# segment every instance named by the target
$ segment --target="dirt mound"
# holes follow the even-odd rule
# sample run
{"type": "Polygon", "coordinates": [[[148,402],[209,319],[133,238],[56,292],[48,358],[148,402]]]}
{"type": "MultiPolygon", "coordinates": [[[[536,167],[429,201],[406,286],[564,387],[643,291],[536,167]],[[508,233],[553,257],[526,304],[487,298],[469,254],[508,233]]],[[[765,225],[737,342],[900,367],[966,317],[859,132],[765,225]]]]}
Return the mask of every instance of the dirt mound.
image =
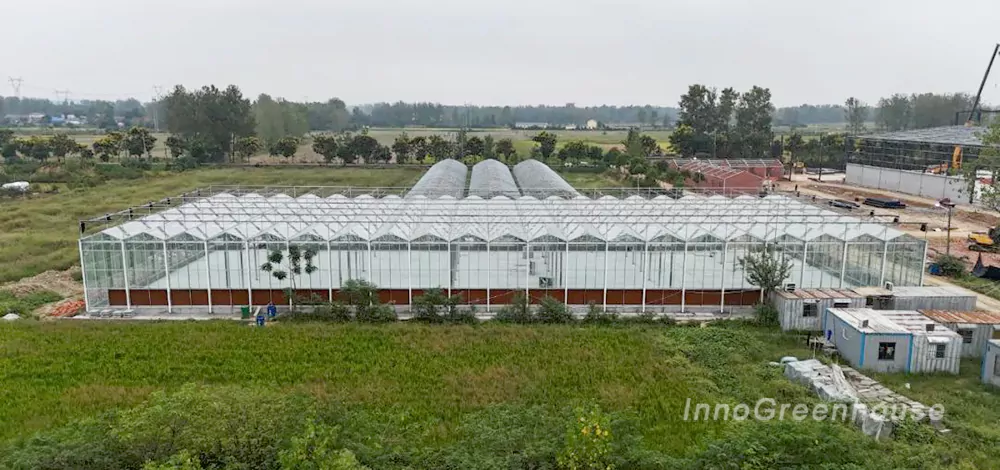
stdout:
{"type": "Polygon", "coordinates": [[[23,296],[35,292],[46,290],[53,291],[66,298],[77,297],[81,297],[83,293],[83,287],[81,282],[74,280],[74,276],[79,276],[80,267],[74,267],[64,271],[47,271],[32,277],[22,279],[18,281],[0,286],[0,290],[10,291],[17,296],[23,296]]]}

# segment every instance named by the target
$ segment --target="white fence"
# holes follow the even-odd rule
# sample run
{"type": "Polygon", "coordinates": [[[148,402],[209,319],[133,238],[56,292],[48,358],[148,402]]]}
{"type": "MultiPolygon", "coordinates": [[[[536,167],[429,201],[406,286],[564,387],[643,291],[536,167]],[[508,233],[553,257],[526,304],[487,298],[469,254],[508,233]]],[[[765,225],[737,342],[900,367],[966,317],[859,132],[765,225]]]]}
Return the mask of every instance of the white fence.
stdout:
{"type": "Polygon", "coordinates": [[[967,203],[969,199],[968,186],[964,177],[960,176],[951,176],[871,166],[852,163],[847,163],[845,183],[852,185],[887,190],[935,199],[949,198],[956,203],[967,203]]]}

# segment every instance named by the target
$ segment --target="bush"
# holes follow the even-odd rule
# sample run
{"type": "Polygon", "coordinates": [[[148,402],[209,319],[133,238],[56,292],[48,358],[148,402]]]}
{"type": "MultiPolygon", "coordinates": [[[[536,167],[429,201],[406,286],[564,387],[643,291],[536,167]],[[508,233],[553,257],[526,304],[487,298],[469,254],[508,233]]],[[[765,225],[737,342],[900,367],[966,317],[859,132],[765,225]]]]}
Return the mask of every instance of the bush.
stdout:
{"type": "Polygon", "coordinates": [[[547,296],[541,300],[535,319],[535,320],[542,323],[556,324],[565,323],[572,323],[574,318],[568,306],[551,297],[547,296]]]}
{"type": "Polygon", "coordinates": [[[429,323],[443,323],[445,320],[445,315],[453,315],[457,310],[457,306],[460,301],[459,296],[447,296],[443,290],[439,288],[433,288],[425,291],[423,295],[415,297],[413,301],[414,320],[429,323]]]}
{"type": "Polygon", "coordinates": [[[41,290],[18,296],[9,291],[0,291],[0,316],[12,313],[22,316],[30,316],[32,311],[43,305],[61,300],[62,296],[54,292],[46,290],[41,290]]]}
{"type": "Polygon", "coordinates": [[[636,316],[621,317],[619,320],[620,323],[625,324],[650,325],[656,325],[671,326],[677,324],[675,319],[665,316],[658,316],[654,313],[650,312],[646,312],[636,316]]]}
{"type": "Polygon", "coordinates": [[[965,259],[953,255],[943,254],[936,257],[934,261],[941,269],[942,275],[950,277],[956,277],[966,273],[966,266],[965,259]]]}
{"type": "Polygon", "coordinates": [[[356,317],[357,321],[364,323],[385,323],[397,321],[398,318],[395,309],[391,305],[380,303],[357,308],[356,317]]]}
{"type": "Polygon", "coordinates": [[[511,303],[503,307],[496,315],[495,320],[499,322],[505,323],[528,324],[534,322],[535,318],[530,309],[530,306],[524,293],[519,291],[514,294],[511,303]]]}
{"type": "Polygon", "coordinates": [[[460,310],[456,309],[452,312],[447,313],[444,317],[444,322],[448,324],[465,324],[472,325],[480,323],[477,317],[477,310],[475,305],[470,305],[469,310],[460,310]]]}
{"type": "Polygon", "coordinates": [[[123,168],[139,170],[144,171],[148,171],[152,170],[152,164],[149,160],[141,158],[123,158],[120,163],[123,168]]]}
{"type": "Polygon", "coordinates": [[[188,156],[184,156],[170,161],[167,164],[167,169],[173,171],[181,172],[198,168],[199,162],[195,159],[188,156]]]}
{"type": "Polygon", "coordinates": [[[608,326],[616,323],[619,318],[617,314],[613,312],[606,312],[602,311],[601,307],[592,302],[588,305],[588,309],[587,313],[583,319],[583,324],[608,326]]]}
{"type": "Polygon", "coordinates": [[[301,311],[296,311],[290,312],[280,315],[279,319],[284,321],[295,322],[323,322],[342,323],[351,321],[352,319],[349,307],[341,301],[335,301],[327,304],[316,306],[311,312],[301,311]]]}
{"type": "Polygon", "coordinates": [[[764,326],[775,326],[779,324],[779,312],[773,306],[766,304],[757,304],[754,308],[754,316],[757,323],[764,326]]]}
{"type": "Polygon", "coordinates": [[[610,420],[601,410],[598,406],[594,405],[588,409],[577,409],[576,418],[567,430],[565,447],[557,458],[558,467],[562,469],[575,470],[595,469],[610,470],[614,468],[612,461],[612,441],[614,436],[609,428],[610,420]]]}

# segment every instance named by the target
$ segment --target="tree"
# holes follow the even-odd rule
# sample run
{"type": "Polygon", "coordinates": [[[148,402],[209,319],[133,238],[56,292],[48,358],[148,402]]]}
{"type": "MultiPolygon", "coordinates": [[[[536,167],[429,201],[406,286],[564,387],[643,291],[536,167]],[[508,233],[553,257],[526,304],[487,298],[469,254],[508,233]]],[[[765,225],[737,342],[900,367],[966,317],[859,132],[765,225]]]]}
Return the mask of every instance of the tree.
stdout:
{"type": "Polygon", "coordinates": [[[318,269],[313,262],[317,253],[314,248],[303,248],[297,245],[287,245],[287,253],[280,248],[273,248],[268,252],[267,261],[260,266],[260,270],[269,273],[281,283],[287,278],[291,287],[287,297],[290,306],[293,302],[292,298],[296,292],[296,280],[302,273],[311,274],[318,269]]]}
{"type": "Polygon", "coordinates": [[[426,152],[423,156],[430,156],[440,160],[440,159],[451,158],[455,156],[454,145],[450,142],[439,135],[435,134],[428,137],[426,148],[426,152]]]}
{"type": "Polygon", "coordinates": [[[650,125],[654,127],[658,126],[659,120],[659,115],[657,110],[652,110],[650,114],[650,125]]]}
{"type": "Polygon", "coordinates": [[[49,141],[49,145],[52,151],[53,155],[55,155],[57,159],[62,160],[69,154],[78,152],[79,148],[78,144],[64,133],[60,133],[54,135],[49,141]]]}
{"type": "Polygon", "coordinates": [[[473,136],[475,137],[468,138],[465,143],[465,155],[475,155],[480,156],[483,154],[485,147],[483,140],[477,136],[473,136]]]}
{"type": "Polygon", "coordinates": [[[739,266],[744,270],[747,281],[761,289],[761,300],[765,298],[783,284],[790,275],[793,265],[791,260],[776,251],[773,246],[753,248],[744,256],[738,259],[739,266]]]}
{"type": "MultiPolygon", "coordinates": [[[[679,103],[680,109],[678,115],[678,131],[682,126],[686,126],[682,134],[675,136],[676,131],[671,135],[670,140],[673,147],[680,150],[684,156],[693,156],[699,153],[705,153],[715,155],[717,136],[722,122],[721,113],[727,111],[720,108],[715,91],[699,84],[690,85],[687,93],[682,95],[679,103]]],[[[732,100],[731,96],[727,93],[727,100],[732,100]]]]}
{"type": "Polygon", "coordinates": [[[358,134],[349,138],[345,138],[344,144],[340,146],[339,155],[345,162],[353,162],[359,159],[363,159],[366,164],[380,159],[384,155],[381,150],[382,146],[373,137],[363,134],[358,134]]]}
{"type": "Polygon", "coordinates": [[[509,138],[504,138],[497,141],[496,146],[496,153],[503,156],[505,160],[509,160],[511,156],[516,154],[516,150],[513,144],[513,141],[509,138]]]}
{"type": "Polygon", "coordinates": [[[481,153],[484,159],[496,159],[496,154],[494,138],[491,134],[487,134],[483,139],[483,149],[481,153]]]}
{"type": "Polygon", "coordinates": [[[280,155],[286,158],[292,158],[298,150],[299,142],[298,138],[290,136],[286,136],[279,139],[273,144],[269,150],[271,155],[280,155]]]}
{"type": "Polygon", "coordinates": [[[774,110],[769,89],[754,86],[751,90],[741,95],[736,108],[736,122],[735,133],[739,142],[740,153],[743,158],[753,159],[762,158],[768,154],[773,138],[771,122],[771,116],[774,110]]]}
{"type": "Polygon", "coordinates": [[[587,158],[589,149],[588,145],[581,141],[572,141],[567,143],[561,148],[557,154],[558,158],[564,163],[569,160],[579,161],[587,158]]]}
{"type": "Polygon", "coordinates": [[[186,151],[188,146],[186,141],[182,138],[176,135],[169,135],[164,142],[173,158],[180,158],[186,151]]]}
{"type": "Polygon", "coordinates": [[[866,104],[854,97],[849,97],[845,102],[844,118],[847,123],[847,128],[850,134],[855,135],[863,133],[865,129],[865,121],[869,113],[869,110],[866,104]]]}
{"type": "Polygon", "coordinates": [[[256,123],[256,134],[261,137],[268,146],[274,145],[278,140],[284,137],[302,137],[309,129],[309,113],[306,104],[289,102],[283,99],[274,99],[266,94],[261,94],[253,105],[253,111],[256,123]]]}
{"type": "Polygon", "coordinates": [[[149,155],[157,139],[144,127],[134,126],[127,131],[124,137],[124,148],[130,156],[140,156],[144,154],[149,155]]]}
{"type": "Polygon", "coordinates": [[[895,94],[890,97],[880,99],[876,111],[876,122],[879,127],[885,130],[892,131],[904,130],[909,128],[912,118],[912,105],[907,95],[895,94]]]}
{"type": "Polygon", "coordinates": [[[14,131],[7,129],[0,129],[0,148],[14,141],[14,131]]]}
{"type": "Polygon", "coordinates": [[[979,181],[978,176],[979,171],[988,171],[993,175],[992,184],[980,190],[980,201],[982,205],[994,210],[1000,210],[1000,182],[997,177],[1000,173],[1000,121],[996,121],[979,134],[982,145],[978,157],[973,162],[968,162],[962,166],[962,174],[969,186],[965,189],[969,194],[969,200],[971,204],[974,200],[976,183],[979,181]]]}
{"type": "Polygon", "coordinates": [[[640,125],[642,125],[646,124],[647,120],[647,113],[645,108],[641,108],[638,110],[637,117],[640,125]]]}
{"type": "Polygon", "coordinates": [[[325,134],[323,135],[318,135],[313,137],[312,148],[314,152],[323,156],[325,162],[329,163],[339,156],[340,141],[336,136],[325,134]]]}
{"type": "Polygon", "coordinates": [[[410,162],[413,157],[413,152],[414,150],[412,142],[406,133],[405,131],[396,137],[392,146],[392,150],[396,156],[397,162],[402,163],[410,162]]]}
{"type": "Polygon", "coordinates": [[[249,162],[250,158],[262,151],[264,147],[263,143],[257,136],[250,136],[246,137],[243,137],[236,140],[234,148],[234,152],[243,160],[249,162]]]}
{"type": "Polygon", "coordinates": [[[197,91],[189,92],[183,87],[178,85],[163,101],[169,131],[186,139],[189,143],[198,140],[202,159],[220,160],[227,154],[231,154],[235,139],[253,135],[256,124],[250,101],[244,98],[238,87],[231,85],[224,90],[220,90],[214,86],[206,86],[197,91]]]}
{"type": "Polygon", "coordinates": [[[32,136],[26,139],[22,138],[16,141],[21,154],[27,157],[35,159],[43,162],[51,156],[52,150],[50,139],[40,136],[32,136]]]}
{"type": "Polygon", "coordinates": [[[532,141],[539,143],[539,150],[543,158],[548,159],[553,153],[555,149],[557,141],[557,135],[543,131],[532,138],[532,141]]]}

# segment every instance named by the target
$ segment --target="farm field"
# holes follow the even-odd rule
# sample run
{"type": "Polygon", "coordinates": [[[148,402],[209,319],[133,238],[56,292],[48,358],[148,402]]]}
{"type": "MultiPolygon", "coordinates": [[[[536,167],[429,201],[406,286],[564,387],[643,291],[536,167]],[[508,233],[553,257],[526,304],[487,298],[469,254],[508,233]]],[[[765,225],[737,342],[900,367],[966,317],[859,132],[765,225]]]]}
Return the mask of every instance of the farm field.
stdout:
{"type": "Polygon", "coordinates": [[[416,168],[380,169],[344,168],[224,168],[220,169],[207,169],[178,173],[149,173],[144,179],[116,180],[90,188],[66,189],[55,195],[43,195],[26,199],[0,199],[0,283],[13,281],[49,270],[60,270],[79,264],[78,239],[78,220],[179,194],[210,185],[296,185],[409,187],[418,180],[424,170],[416,168]]]}
{"type": "MultiPolygon", "coordinates": [[[[780,402],[816,403],[809,391],[786,380],[768,361],[790,354],[807,357],[801,338],[739,322],[701,328],[660,326],[512,326],[489,324],[476,326],[275,324],[266,329],[250,328],[235,322],[60,322],[0,324],[0,379],[10,391],[0,401],[0,462],[40,465],[48,451],[88,443],[80,456],[65,448],[68,463],[112,448],[115,442],[129,443],[127,451],[150,450],[141,439],[149,432],[162,442],[172,439],[156,430],[157,415],[172,406],[203,409],[199,394],[232,399],[234,406],[257,401],[251,414],[274,413],[277,420],[294,420],[300,411],[337,430],[336,446],[350,450],[370,468],[552,468],[575,424],[574,409],[598,406],[612,437],[611,455],[618,468],[775,468],[795,465],[804,468],[987,468],[1000,456],[995,422],[1000,416],[1000,398],[975,383],[971,364],[963,365],[963,379],[954,384],[932,377],[882,377],[896,385],[912,381],[916,398],[942,398],[950,409],[967,407],[950,418],[951,435],[935,436],[922,428],[907,429],[893,441],[877,442],[841,423],[802,421],[684,421],[685,401],[734,404],[771,396],[780,402]],[[21,440],[37,432],[44,433],[29,443],[21,440]],[[155,392],[178,394],[174,402],[155,392]],[[141,405],[147,398],[157,401],[155,408],[141,405]],[[103,412],[133,408],[130,412],[108,415],[103,412]],[[80,441],[63,442],[80,432],[80,441]],[[935,391],[947,385],[953,392],[935,391]]],[[[210,406],[220,418],[227,415],[225,400],[210,406]]],[[[182,433],[172,438],[178,442],[193,438],[182,433]]]]}

